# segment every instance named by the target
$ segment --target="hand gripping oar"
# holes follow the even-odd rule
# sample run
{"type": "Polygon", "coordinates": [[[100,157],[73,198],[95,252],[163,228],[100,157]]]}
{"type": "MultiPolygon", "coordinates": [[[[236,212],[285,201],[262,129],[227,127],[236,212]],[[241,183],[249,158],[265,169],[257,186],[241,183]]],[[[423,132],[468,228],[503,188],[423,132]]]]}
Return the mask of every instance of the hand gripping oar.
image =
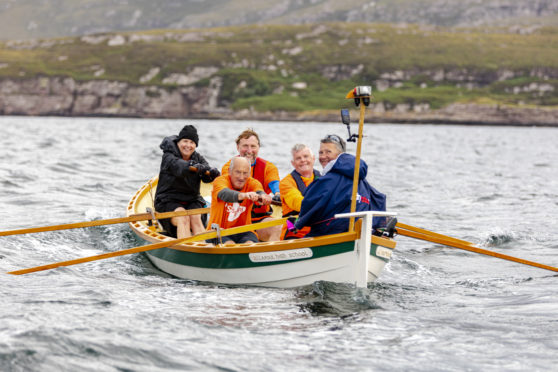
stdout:
{"type": "MultiPolygon", "coordinates": [[[[152,219],[153,215],[150,213],[141,213],[128,216],[128,217],[88,221],[82,222],[48,226],[21,229],[4,231],[0,231],[0,236],[4,236],[51,231],[71,229],[105,225],[140,221],[152,219]]],[[[197,209],[194,209],[182,211],[159,213],[154,214],[156,219],[163,219],[178,216],[183,216],[199,214],[209,213],[210,208],[201,208],[197,209]]]]}
{"type": "MultiPolygon", "coordinates": [[[[194,172],[192,173],[198,172],[198,168],[193,166],[189,166],[189,171],[194,172]]],[[[205,171],[204,175],[210,175],[210,171],[205,171]]]]}
{"type": "Polygon", "coordinates": [[[479,248],[472,245],[472,243],[435,233],[429,231],[398,223],[396,230],[398,234],[417,239],[436,243],[464,250],[494,257],[544,269],[556,272],[558,272],[558,268],[518,258],[479,248]],[[407,226],[413,230],[404,228],[403,226],[407,226]],[[424,232],[417,231],[415,230],[421,230],[424,232]]]}
{"type": "MultiPolygon", "coordinates": [[[[282,203],[280,199],[278,199],[274,198],[273,200],[272,198],[271,204],[277,206],[282,206],[282,203]]],[[[189,169],[192,172],[197,172],[198,170],[196,167],[192,166],[190,166],[189,169]]],[[[208,171],[206,171],[205,174],[208,175],[211,173],[208,171]]]]}
{"type": "MultiPolygon", "coordinates": [[[[146,245],[103,254],[65,261],[24,269],[8,272],[8,274],[16,275],[20,275],[34,272],[47,270],[63,266],[69,266],[82,263],[130,254],[148,251],[172,246],[184,243],[215,238],[217,235],[217,231],[208,231],[191,237],[180,239],[175,239],[163,242],[146,245]]],[[[226,229],[220,231],[221,236],[226,236],[245,232],[282,224],[286,221],[286,218],[263,222],[242,226],[226,229]]]]}

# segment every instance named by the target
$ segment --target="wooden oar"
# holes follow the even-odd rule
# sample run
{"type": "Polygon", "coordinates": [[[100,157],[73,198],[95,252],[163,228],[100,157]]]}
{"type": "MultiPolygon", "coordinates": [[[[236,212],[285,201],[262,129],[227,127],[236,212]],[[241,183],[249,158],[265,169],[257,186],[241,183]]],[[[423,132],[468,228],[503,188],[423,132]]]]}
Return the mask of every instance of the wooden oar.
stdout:
{"type": "MultiPolygon", "coordinates": [[[[431,235],[409,230],[400,227],[396,229],[398,234],[417,239],[436,243],[468,251],[486,255],[510,261],[540,268],[556,272],[558,272],[558,268],[510,256],[472,246],[470,242],[463,243],[454,238],[446,237],[440,234],[435,234],[438,236],[431,235]]],[[[397,226],[400,226],[398,222],[397,226]]]]}
{"type": "MultiPolygon", "coordinates": [[[[8,274],[16,275],[20,275],[34,272],[47,270],[63,266],[67,266],[104,259],[119,256],[136,253],[168,247],[188,242],[217,238],[217,231],[209,231],[187,238],[179,239],[175,239],[163,242],[146,245],[103,254],[65,261],[24,269],[8,272],[8,274]]],[[[221,236],[226,236],[278,225],[285,223],[286,218],[263,222],[237,227],[226,229],[220,231],[221,236]]]]}
{"type": "Polygon", "coordinates": [[[420,228],[413,226],[397,222],[396,227],[399,227],[408,230],[420,233],[424,235],[426,235],[440,238],[462,244],[473,245],[473,243],[463,240],[444,235],[420,228]]]}
{"type": "MultiPolygon", "coordinates": [[[[20,229],[16,230],[0,231],[0,236],[4,236],[51,231],[71,229],[105,225],[122,223],[133,222],[152,219],[154,217],[149,213],[141,213],[128,216],[128,217],[89,221],[57,225],[20,229]]],[[[209,213],[210,208],[200,208],[198,209],[194,209],[182,211],[159,213],[155,213],[155,219],[163,219],[178,216],[185,216],[189,215],[209,213]]]]}

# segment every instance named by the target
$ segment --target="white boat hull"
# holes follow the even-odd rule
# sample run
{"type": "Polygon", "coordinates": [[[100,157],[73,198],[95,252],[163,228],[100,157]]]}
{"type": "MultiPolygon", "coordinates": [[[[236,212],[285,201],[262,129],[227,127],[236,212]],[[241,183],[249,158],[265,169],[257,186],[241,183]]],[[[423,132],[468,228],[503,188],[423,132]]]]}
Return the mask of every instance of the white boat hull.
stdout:
{"type": "MultiPolygon", "coordinates": [[[[147,252],[147,256],[154,265],[162,271],[179,278],[199,281],[229,284],[286,288],[309,285],[317,281],[327,281],[345,283],[355,283],[357,270],[355,266],[356,258],[356,251],[324,257],[289,263],[285,263],[261,267],[229,269],[217,269],[203,268],[179,264],[161,259],[147,252]]],[[[387,262],[374,256],[369,256],[368,282],[373,282],[378,278],[387,262]]]]}

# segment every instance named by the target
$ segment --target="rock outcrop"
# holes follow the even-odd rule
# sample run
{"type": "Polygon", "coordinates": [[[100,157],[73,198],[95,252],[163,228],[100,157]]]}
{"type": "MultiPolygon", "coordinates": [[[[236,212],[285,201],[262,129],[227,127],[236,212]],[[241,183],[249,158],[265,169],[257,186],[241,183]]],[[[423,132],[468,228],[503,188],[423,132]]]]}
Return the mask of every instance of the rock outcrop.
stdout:
{"type": "MultiPolygon", "coordinates": [[[[309,121],[339,121],[339,112],[260,112],[253,110],[245,110],[233,111],[229,106],[220,106],[219,99],[222,84],[221,77],[210,77],[208,86],[191,86],[166,88],[153,85],[134,85],[123,82],[103,80],[77,81],[68,77],[41,77],[32,79],[0,79],[0,115],[37,115],[141,117],[152,118],[183,118],[187,117],[204,118],[309,121]]],[[[427,104],[410,105],[402,104],[387,107],[382,102],[371,104],[366,122],[427,123],[558,126],[558,108],[527,107],[454,103],[435,111],[427,104]]]]}
{"type": "Polygon", "coordinates": [[[217,99],[221,85],[220,77],[213,77],[207,87],[196,87],[192,86],[166,89],[156,86],[135,86],[124,82],[97,80],[78,82],[71,78],[58,77],[54,78],[40,77],[42,78],[20,80],[10,79],[0,80],[0,114],[7,115],[52,115],[75,116],[115,116],[175,118],[193,116],[207,116],[230,113],[226,108],[217,107],[217,99]]]}

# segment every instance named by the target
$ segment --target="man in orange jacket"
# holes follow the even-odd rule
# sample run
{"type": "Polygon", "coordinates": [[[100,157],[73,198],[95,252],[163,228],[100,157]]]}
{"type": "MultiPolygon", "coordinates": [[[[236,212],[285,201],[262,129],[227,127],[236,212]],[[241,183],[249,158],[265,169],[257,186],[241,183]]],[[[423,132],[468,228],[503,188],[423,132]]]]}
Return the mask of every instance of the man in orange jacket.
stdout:
{"type": "MultiPolygon", "coordinates": [[[[283,217],[298,215],[303,198],[303,193],[308,185],[321,175],[319,172],[313,168],[315,161],[315,157],[310,149],[305,144],[297,144],[291,149],[292,159],[291,163],[295,169],[292,172],[282,179],[279,185],[282,204],[282,211],[283,217]]],[[[283,229],[281,235],[281,239],[291,239],[303,237],[310,231],[310,227],[306,227],[294,233],[287,230],[287,225],[283,225],[283,229]]]]}
{"type": "MultiPolygon", "coordinates": [[[[255,201],[268,206],[271,202],[272,198],[264,192],[263,188],[260,182],[250,176],[250,164],[247,158],[241,157],[235,157],[229,162],[230,166],[226,175],[222,175],[216,178],[213,183],[212,200],[208,228],[211,229],[212,224],[218,224],[220,228],[228,228],[247,225],[252,223],[251,216],[252,209],[255,201]]],[[[223,237],[222,242],[226,244],[258,242],[258,238],[252,230],[247,232],[223,237]]]]}
{"type": "MultiPolygon", "coordinates": [[[[279,186],[279,174],[276,166],[271,162],[258,157],[260,146],[260,142],[258,134],[251,129],[247,129],[240,134],[236,141],[238,156],[247,158],[251,166],[251,176],[260,182],[266,194],[271,194],[276,201],[280,201],[279,186]]],[[[263,205],[252,208],[252,222],[260,222],[274,220],[271,216],[272,212],[270,205],[263,205]]],[[[276,241],[280,239],[281,231],[281,226],[274,226],[258,230],[258,236],[261,241],[276,241]]],[[[230,161],[222,167],[222,175],[227,175],[230,161]]]]}

